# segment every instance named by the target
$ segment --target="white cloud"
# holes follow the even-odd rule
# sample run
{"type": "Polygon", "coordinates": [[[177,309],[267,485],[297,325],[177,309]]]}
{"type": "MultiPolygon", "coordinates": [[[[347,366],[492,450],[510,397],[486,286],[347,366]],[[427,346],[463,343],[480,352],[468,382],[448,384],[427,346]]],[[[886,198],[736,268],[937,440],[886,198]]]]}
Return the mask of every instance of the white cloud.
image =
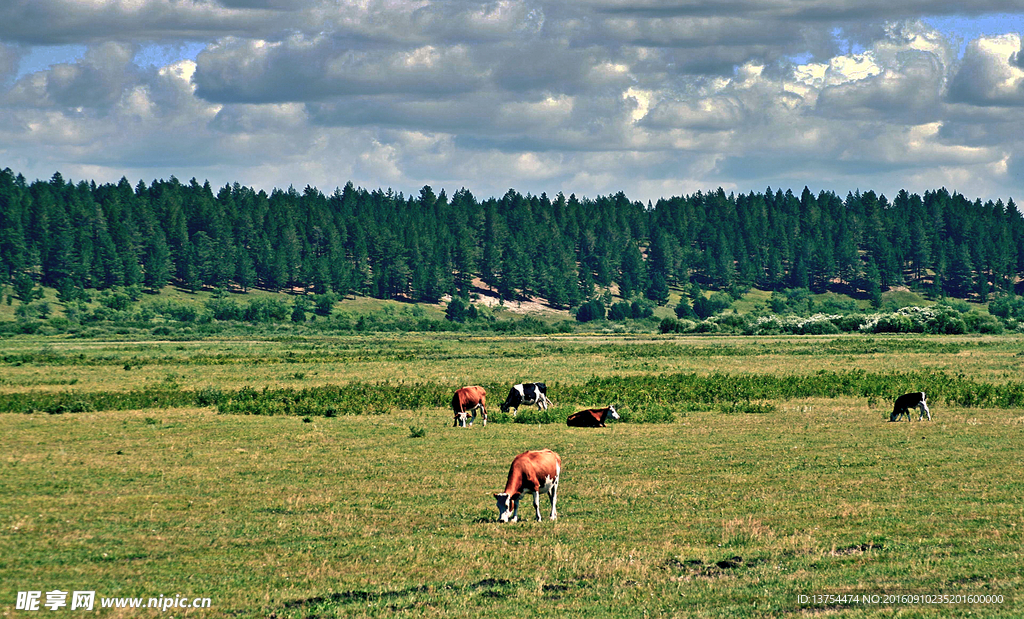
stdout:
{"type": "MultiPolygon", "coordinates": [[[[921,23],[921,17],[961,12],[952,0],[749,2],[595,0],[569,4],[544,0],[449,1],[345,0],[38,0],[0,5],[0,158],[29,175],[90,173],[102,182],[123,176],[207,178],[216,183],[339,186],[347,182],[413,192],[423,184],[499,195],[508,189],[586,194],[624,192],[637,200],[719,186],[740,191],[789,184],[826,183],[839,192],[862,187],[890,193],[902,186],[922,192],[930,181],[955,189],[950,179],[983,189],[981,196],[1021,194],[1024,143],[1018,118],[1024,99],[1024,46],[1018,34],[983,37],[969,43],[962,61],[955,42],[921,23]],[[16,78],[19,62],[37,43],[85,45],[82,57],[16,78]],[[143,50],[162,49],[157,66],[143,50]],[[176,49],[189,50],[188,57],[164,57],[176,49]]],[[[983,0],[971,9],[980,12],[1013,10],[1014,0],[983,0]]]]}
{"type": "Polygon", "coordinates": [[[984,37],[971,42],[967,47],[963,62],[951,85],[951,99],[957,102],[968,103],[976,105],[1008,105],[1015,106],[1024,105],[1024,69],[1014,64],[1022,47],[1021,37],[1017,33],[994,37],[984,37]]]}

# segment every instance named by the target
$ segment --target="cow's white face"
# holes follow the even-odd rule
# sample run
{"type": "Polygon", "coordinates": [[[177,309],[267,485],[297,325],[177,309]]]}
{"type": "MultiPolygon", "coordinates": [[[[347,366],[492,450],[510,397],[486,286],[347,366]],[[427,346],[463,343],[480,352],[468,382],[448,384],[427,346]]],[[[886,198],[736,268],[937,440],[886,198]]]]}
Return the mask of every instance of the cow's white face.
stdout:
{"type": "Polygon", "coordinates": [[[614,420],[619,420],[620,416],[615,409],[614,406],[609,406],[608,417],[609,417],[614,420]]]}
{"type": "Polygon", "coordinates": [[[515,504],[508,493],[500,493],[494,495],[497,503],[497,507],[499,514],[499,521],[503,523],[512,522],[516,522],[518,519],[516,513],[515,504]]]}

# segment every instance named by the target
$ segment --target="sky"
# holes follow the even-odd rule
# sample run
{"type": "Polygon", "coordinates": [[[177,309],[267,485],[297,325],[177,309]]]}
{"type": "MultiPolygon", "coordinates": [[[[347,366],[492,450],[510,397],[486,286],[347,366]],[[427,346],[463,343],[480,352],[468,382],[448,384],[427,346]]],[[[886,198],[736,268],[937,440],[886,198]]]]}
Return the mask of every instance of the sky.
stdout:
{"type": "Polygon", "coordinates": [[[452,193],[464,187],[481,199],[515,191],[593,197],[620,192],[644,202],[701,191],[760,192],[770,188],[837,192],[872,190],[893,197],[901,188],[919,194],[942,187],[973,198],[1024,201],[1024,0],[587,0],[565,1],[239,0],[6,0],[0,4],[0,166],[39,180],[60,172],[65,179],[104,182],[197,178],[218,188],[235,182],[260,189],[314,186],[328,194],[348,183],[415,194],[425,185],[452,193]]]}

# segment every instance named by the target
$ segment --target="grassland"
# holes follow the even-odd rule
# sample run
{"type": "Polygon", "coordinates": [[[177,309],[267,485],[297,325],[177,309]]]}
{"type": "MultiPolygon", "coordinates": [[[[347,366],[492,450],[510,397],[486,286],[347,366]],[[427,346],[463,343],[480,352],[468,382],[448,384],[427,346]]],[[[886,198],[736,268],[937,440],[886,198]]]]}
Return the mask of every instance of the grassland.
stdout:
{"type": "MultiPolygon", "coordinates": [[[[18,590],[93,590],[107,597],[209,596],[213,608],[171,613],[188,616],[503,617],[511,615],[564,617],[1021,616],[1022,570],[1024,408],[996,409],[932,404],[934,422],[885,423],[885,402],[842,396],[775,399],[757,415],[709,405],[680,407],[674,423],[622,423],[597,431],[550,425],[500,424],[456,430],[443,406],[335,417],[225,415],[202,407],[0,415],[0,610],[12,617],[18,590]],[[498,526],[491,493],[500,491],[513,455],[544,446],[560,452],[564,462],[558,521],[498,526]],[[1003,604],[918,604],[884,599],[884,595],[1003,595],[1003,604]],[[878,603],[814,602],[812,595],[879,595],[878,603]]],[[[0,352],[0,393],[92,393],[151,389],[297,388],[387,381],[508,384],[521,380],[547,380],[553,400],[590,380],[680,374],[784,377],[844,371],[964,374],[991,386],[1018,381],[1024,341],[1013,337],[817,337],[769,338],[565,337],[517,338],[393,335],[338,338],[129,343],[31,338],[5,341],[0,352]]],[[[155,611],[104,611],[105,616],[157,616],[155,611]]]]}

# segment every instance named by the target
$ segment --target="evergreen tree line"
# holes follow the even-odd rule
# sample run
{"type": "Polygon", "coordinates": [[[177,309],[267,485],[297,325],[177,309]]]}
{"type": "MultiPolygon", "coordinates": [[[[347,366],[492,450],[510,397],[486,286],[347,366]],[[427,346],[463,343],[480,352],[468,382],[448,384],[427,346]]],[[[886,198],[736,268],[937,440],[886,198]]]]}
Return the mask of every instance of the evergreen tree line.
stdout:
{"type": "Polygon", "coordinates": [[[30,182],[6,168],[0,172],[0,281],[15,286],[50,285],[70,300],[80,290],[135,286],[157,290],[171,282],[186,289],[215,288],[290,290],[436,302],[447,294],[468,297],[480,280],[507,300],[539,296],[559,308],[580,307],[614,284],[623,298],[666,303],[671,285],[729,290],[752,286],[775,290],[793,288],[876,296],[885,288],[906,285],[933,295],[988,300],[996,292],[1011,292],[1024,270],[1024,219],[1012,201],[981,202],[941,189],[919,195],[900,191],[893,201],[871,191],[836,194],[771,190],[736,195],[718,191],[661,199],[655,204],[628,200],[624,194],[591,198],[521,194],[511,189],[504,196],[480,200],[464,188],[450,196],[425,185],[416,196],[354,187],[351,182],[327,195],[315,188],[260,191],[234,183],[214,191],[209,183],[156,180],[147,184],[68,182],[58,172],[48,181],[30,182]]]}

